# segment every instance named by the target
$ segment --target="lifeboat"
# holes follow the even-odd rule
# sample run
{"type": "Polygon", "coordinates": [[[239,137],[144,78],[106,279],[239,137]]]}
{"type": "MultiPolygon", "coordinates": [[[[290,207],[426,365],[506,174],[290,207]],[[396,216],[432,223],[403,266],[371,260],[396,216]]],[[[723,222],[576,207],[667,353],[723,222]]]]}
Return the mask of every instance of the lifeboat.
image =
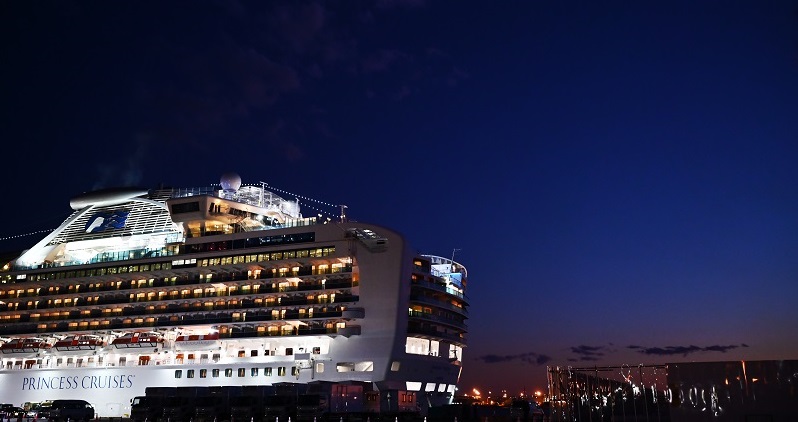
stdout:
{"type": "Polygon", "coordinates": [[[198,334],[187,334],[178,336],[175,341],[175,347],[179,349],[194,349],[206,347],[217,343],[219,339],[219,332],[211,333],[202,335],[198,334]]]}
{"type": "Polygon", "coordinates": [[[48,349],[50,346],[44,339],[32,337],[33,338],[14,338],[5,343],[0,346],[0,351],[5,354],[18,353],[36,353],[43,349],[48,349]]]}
{"type": "Polygon", "coordinates": [[[57,351],[71,351],[94,350],[98,348],[102,348],[105,344],[100,337],[92,335],[82,335],[78,336],[69,336],[56,342],[54,346],[57,351]]]}
{"type": "Polygon", "coordinates": [[[117,349],[128,348],[155,348],[160,346],[164,342],[163,338],[160,334],[153,332],[130,332],[116,338],[112,341],[112,345],[117,349]]]}

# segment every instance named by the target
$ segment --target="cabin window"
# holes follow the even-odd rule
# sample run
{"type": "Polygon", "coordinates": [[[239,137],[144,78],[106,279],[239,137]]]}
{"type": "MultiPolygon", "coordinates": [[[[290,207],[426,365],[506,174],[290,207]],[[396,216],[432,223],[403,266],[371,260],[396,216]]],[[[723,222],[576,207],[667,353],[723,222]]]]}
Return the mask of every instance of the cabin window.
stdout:
{"type": "Polygon", "coordinates": [[[199,373],[199,377],[202,378],[207,378],[207,369],[200,369],[199,373]]]}
{"type": "Polygon", "coordinates": [[[177,379],[182,378],[182,370],[175,370],[175,378],[177,379]]]}

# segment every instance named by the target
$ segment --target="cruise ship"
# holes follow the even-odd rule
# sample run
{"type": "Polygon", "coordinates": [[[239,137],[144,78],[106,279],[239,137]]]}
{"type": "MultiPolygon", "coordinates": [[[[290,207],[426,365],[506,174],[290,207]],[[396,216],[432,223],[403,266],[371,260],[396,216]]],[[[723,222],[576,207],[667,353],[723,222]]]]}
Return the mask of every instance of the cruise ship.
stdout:
{"type": "Polygon", "coordinates": [[[56,399],[87,399],[99,417],[122,417],[129,414],[131,398],[144,395],[147,387],[198,387],[360,382],[373,387],[385,408],[424,408],[451,403],[461,374],[467,327],[466,267],[450,258],[418,253],[401,234],[387,227],[348,220],[345,207],[315,201],[336,210],[325,217],[310,199],[273,188],[266,183],[244,184],[236,173],[228,173],[206,188],[104,189],[76,195],[70,202],[73,213],[56,229],[0,269],[0,396],[3,402],[18,405],[56,399]],[[313,217],[302,216],[299,197],[305,208],[313,209],[313,217]]]}

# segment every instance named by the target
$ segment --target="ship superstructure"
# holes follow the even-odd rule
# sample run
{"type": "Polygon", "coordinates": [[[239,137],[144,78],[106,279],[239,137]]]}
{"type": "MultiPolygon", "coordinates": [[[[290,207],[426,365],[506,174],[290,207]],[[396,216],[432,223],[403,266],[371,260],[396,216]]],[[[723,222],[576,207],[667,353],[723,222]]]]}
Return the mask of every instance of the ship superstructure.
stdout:
{"type": "Polygon", "coordinates": [[[55,399],[85,398],[91,402],[101,418],[128,415],[131,398],[143,395],[146,387],[235,386],[325,382],[367,382],[373,385],[384,408],[424,408],[451,402],[461,372],[467,320],[466,268],[449,258],[417,254],[399,233],[384,227],[337,218],[303,217],[298,200],[285,200],[265,183],[243,186],[237,174],[225,174],[218,186],[202,189],[114,189],[85,193],[70,201],[74,212],[55,230],[5,266],[0,274],[0,393],[5,402],[17,404],[55,399]]]}

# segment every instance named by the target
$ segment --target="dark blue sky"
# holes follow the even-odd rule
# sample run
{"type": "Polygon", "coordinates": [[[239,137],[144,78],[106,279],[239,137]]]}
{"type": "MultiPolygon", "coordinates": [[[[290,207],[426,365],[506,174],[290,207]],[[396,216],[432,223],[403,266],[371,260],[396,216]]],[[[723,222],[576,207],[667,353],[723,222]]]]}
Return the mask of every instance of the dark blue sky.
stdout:
{"type": "Polygon", "coordinates": [[[275,187],[333,204],[347,204],[350,218],[399,229],[422,252],[454,257],[469,268],[470,332],[461,389],[510,390],[544,388],[546,365],[581,366],[715,360],[798,358],[798,81],[798,5],[794,1],[544,2],[428,2],[423,0],[232,2],[31,2],[18,0],[0,3],[1,122],[6,190],[0,233],[4,250],[32,245],[40,236],[8,237],[57,227],[70,213],[68,198],[85,191],[115,185],[206,187],[230,170],[239,173],[245,183],[267,182],[275,187]]]}

